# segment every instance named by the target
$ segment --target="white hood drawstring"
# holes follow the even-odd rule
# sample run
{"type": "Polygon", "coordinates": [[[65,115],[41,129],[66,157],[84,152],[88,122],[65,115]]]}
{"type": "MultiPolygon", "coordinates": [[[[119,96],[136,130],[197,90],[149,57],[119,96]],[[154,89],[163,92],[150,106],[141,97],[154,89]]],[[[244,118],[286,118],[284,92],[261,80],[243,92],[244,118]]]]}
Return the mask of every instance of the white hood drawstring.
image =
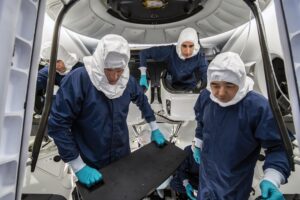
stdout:
{"type": "Polygon", "coordinates": [[[199,52],[200,48],[199,42],[198,40],[198,36],[196,30],[192,28],[186,28],[182,30],[179,36],[178,41],[176,47],[176,51],[180,59],[185,60],[186,58],[182,55],[181,48],[182,43],[189,41],[194,43],[194,50],[191,56],[192,57],[196,55],[199,52]]]}
{"type": "Polygon", "coordinates": [[[239,87],[239,89],[234,98],[228,102],[225,103],[218,100],[212,93],[210,95],[211,100],[219,104],[220,106],[225,107],[236,104],[240,101],[246,96],[248,92],[252,91],[254,83],[253,80],[246,75],[245,66],[239,55],[235,53],[231,52],[226,52],[218,55],[212,60],[208,67],[207,76],[208,81],[207,88],[211,93],[210,84],[213,81],[224,81],[228,82],[233,83],[239,87]]]}
{"type": "MultiPolygon", "coordinates": [[[[57,60],[61,60],[63,61],[66,68],[66,70],[65,72],[61,72],[57,71],[60,75],[65,75],[70,72],[72,68],[78,61],[79,60],[76,54],[67,52],[63,46],[61,45],[58,46],[57,60]]],[[[52,42],[47,42],[43,44],[41,53],[41,57],[44,59],[50,59],[51,49],[52,42]]]]}
{"type": "Polygon", "coordinates": [[[108,34],[100,40],[94,53],[92,56],[84,57],[83,60],[84,64],[89,76],[91,81],[96,88],[104,93],[109,99],[113,99],[121,96],[126,88],[130,76],[129,71],[128,64],[130,56],[130,51],[128,43],[124,38],[118,35],[108,34]],[[115,85],[110,85],[104,73],[104,68],[109,68],[124,68],[124,71],[115,85]]]}

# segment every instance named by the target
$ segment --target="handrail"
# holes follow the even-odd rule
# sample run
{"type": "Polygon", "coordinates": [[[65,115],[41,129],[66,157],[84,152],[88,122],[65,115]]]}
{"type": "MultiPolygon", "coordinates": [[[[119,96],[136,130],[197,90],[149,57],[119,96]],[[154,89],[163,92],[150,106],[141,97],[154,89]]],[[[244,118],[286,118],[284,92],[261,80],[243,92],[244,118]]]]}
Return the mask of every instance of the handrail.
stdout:
{"type": "Polygon", "coordinates": [[[263,63],[264,67],[266,83],[268,94],[268,99],[275,119],[278,127],[280,131],[280,135],[286,152],[289,164],[292,171],[296,170],[295,169],[294,164],[294,156],[291,142],[289,137],[288,132],[283,119],[279,106],[277,102],[275,85],[274,80],[273,66],[271,60],[266,40],[265,31],[263,21],[260,10],[255,0],[243,0],[248,5],[252,12],[254,16],[256,21],[259,39],[261,50],[263,63]]]}

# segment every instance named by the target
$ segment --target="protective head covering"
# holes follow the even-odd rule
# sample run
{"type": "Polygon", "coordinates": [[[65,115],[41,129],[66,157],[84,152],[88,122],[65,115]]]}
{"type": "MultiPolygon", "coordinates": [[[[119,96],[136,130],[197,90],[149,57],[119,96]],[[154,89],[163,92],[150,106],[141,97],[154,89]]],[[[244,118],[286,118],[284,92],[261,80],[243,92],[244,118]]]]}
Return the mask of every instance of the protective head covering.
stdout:
{"type": "Polygon", "coordinates": [[[198,37],[197,33],[195,29],[191,28],[188,27],[188,28],[183,29],[180,34],[178,40],[176,47],[176,51],[180,59],[185,60],[186,58],[182,55],[181,48],[182,43],[189,41],[194,43],[194,50],[191,56],[189,57],[192,57],[196,55],[199,51],[200,50],[200,46],[198,41],[198,37]]]}
{"type": "Polygon", "coordinates": [[[246,75],[245,66],[239,55],[235,53],[231,52],[226,52],[218,55],[212,60],[208,67],[207,74],[208,83],[206,88],[211,92],[210,83],[213,81],[223,81],[232,83],[240,87],[234,98],[228,102],[225,103],[220,101],[211,93],[210,95],[211,100],[217,103],[221,106],[224,107],[236,104],[246,96],[249,91],[253,90],[253,86],[254,84],[253,80],[246,75]]]}
{"type": "MultiPolygon", "coordinates": [[[[66,70],[65,72],[61,72],[57,71],[60,75],[65,75],[69,72],[70,72],[73,66],[78,62],[78,58],[76,54],[67,52],[63,46],[59,44],[58,49],[57,60],[61,60],[63,61],[66,68],[66,70]]],[[[51,51],[52,42],[47,42],[43,44],[41,54],[41,58],[46,59],[50,59],[51,51]]]]}
{"type": "Polygon", "coordinates": [[[127,55],[121,54],[117,52],[109,52],[104,61],[104,68],[125,68],[127,65],[128,60],[127,55]]]}
{"type": "Polygon", "coordinates": [[[103,92],[109,99],[117,98],[121,96],[126,88],[129,78],[129,71],[128,64],[130,56],[130,51],[128,43],[124,38],[118,35],[112,34],[108,34],[100,40],[94,53],[92,56],[84,57],[83,60],[84,64],[92,83],[98,90],[103,92]],[[123,72],[116,84],[114,85],[110,85],[104,72],[104,68],[124,68],[123,72]]]}

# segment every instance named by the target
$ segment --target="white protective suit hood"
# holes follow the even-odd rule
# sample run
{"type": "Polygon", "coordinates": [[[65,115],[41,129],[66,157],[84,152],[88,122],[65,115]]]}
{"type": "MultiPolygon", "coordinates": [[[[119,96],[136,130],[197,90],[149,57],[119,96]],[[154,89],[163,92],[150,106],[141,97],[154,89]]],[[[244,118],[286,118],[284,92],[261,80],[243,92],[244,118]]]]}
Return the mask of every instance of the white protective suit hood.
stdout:
{"type": "Polygon", "coordinates": [[[128,64],[130,57],[130,49],[127,41],[122,37],[118,35],[112,34],[108,34],[100,40],[94,53],[92,56],[84,57],[83,60],[84,64],[89,76],[91,81],[97,90],[101,91],[110,99],[117,98],[121,96],[126,88],[129,78],[129,71],[128,64]],[[114,85],[110,85],[104,72],[104,68],[124,68],[123,72],[116,84],[114,85]]]}
{"type": "Polygon", "coordinates": [[[226,52],[218,55],[212,60],[208,67],[207,73],[207,77],[208,81],[207,88],[211,93],[210,96],[211,100],[219,104],[220,106],[225,107],[236,104],[240,101],[246,96],[248,92],[253,90],[253,86],[254,84],[253,80],[246,75],[245,66],[239,55],[235,53],[231,52],[226,52]],[[210,84],[213,81],[224,81],[232,83],[238,86],[239,88],[234,98],[228,102],[225,103],[220,101],[213,95],[211,91],[210,84]]]}
{"type": "MultiPolygon", "coordinates": [[[[66,68],[66,70],[65,72],[61,72],[57,71],[60,75],[65,75],[70,72],[72,68],[78,61],[79,60],[76,54],[67,52],[63,46],[61,45],[58,46],[57,60],[61,60],[63,61],[66,68]]],[[[47,42],[43,44],[41,54],[41,58],[50,60],[51,50],[52,42],[47,42]]]]}
{"type": "Polygon", "coordinates": [[[199,39],[197,33],[195,29],[191,28],[188,27],[188,28],[183,29],[180,34],[178,40],[176,47],[176,51],[180,59],[185,60],[186,58],[182,55],[181,48],[182,43],[189,41],[194,43],[194,50],[191,56],[189,57],[192,57],[196,55],[199,52],[200,48],[199,42],[198,39],[199,39]]]}

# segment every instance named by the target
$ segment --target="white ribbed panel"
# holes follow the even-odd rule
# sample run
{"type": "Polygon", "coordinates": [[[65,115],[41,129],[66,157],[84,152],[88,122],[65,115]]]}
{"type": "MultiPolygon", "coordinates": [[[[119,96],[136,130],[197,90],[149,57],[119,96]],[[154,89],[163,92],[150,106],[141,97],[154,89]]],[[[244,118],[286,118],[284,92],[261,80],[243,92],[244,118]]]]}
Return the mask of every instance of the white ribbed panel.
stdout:
{"type": "MultiPolygon", "coordinates": [[[[33,109],[36,75],[38,64],[38,54],[40,46],[40,40],[37,39],[41,32],[37,31],[37,19],[39,7],[39,1],[35,0],[0,0],[0,7],[0,83],[1,87],[0,98],[0,188],[0,200],[11,200],[20,199],[22,183],[25,169],[25,162],[28,157],[28,138],[30,133],[33,109]],[[31,82],[29,79],[31,73],[33,79],[31,82]],[[31,90],[27,90],[32,82],[31,90]],[[34,66],[35,70],[30,67],[34,66]]],[[[42,13],[42,21],[44,14],[42,13]]]]}
{"type": "MultiPolygon", "coordinates": [[[[122,35],[131,43],[141,43],[156,44],[176,42],[179,34],[182,29],[188,26],[194,27],[199,33],[201,38],[203,38],[219,34],[228,31],[241,25],[248,21],[250,11],[246,4],[242,1],[234,0],[210,0],[206,2],[202,11],[188,18],[175,23],[164,24],[160,25],[145,25],[129,23],[115,18],[106,12],[106,0],[82,0],[76,4],[68,14],[64,22],[64,26],[75,32],[94,38],[99,39],[104,35],[108,33],[113,33],[122,35]]],[[[60,0],[47,0],[47,12],[53,20],[58,13],[60,5],[60,0]]],[[[262,11],[267,6],[270,0],[259,0],[262,11]]]]}

